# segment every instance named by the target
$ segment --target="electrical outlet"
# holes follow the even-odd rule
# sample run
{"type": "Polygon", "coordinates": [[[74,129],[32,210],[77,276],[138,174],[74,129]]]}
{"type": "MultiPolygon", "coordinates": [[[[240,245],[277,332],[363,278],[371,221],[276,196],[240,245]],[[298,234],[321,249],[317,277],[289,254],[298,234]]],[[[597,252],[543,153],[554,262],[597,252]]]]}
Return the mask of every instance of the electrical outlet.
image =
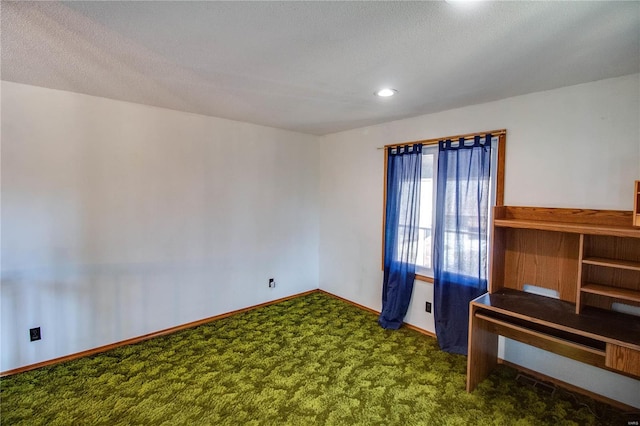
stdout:
{"type": "Polygon", "coordinates": [[[31,328],[30,331],[30,341],[36,341],[41,339],[41,332],[40,327],[35,327],[37,328],[31,328]]]}
{"type": "Polygon", "coordinates": [[[425,304],[425,310],[427,313],[431,313],[432,309],[432,305],[430,301],[429,303],[428,300],[425,304]]]}
{"type": "Polygon", "coordinates": [[[269,281],[268,286],[269,284],[269,288],[275,288],[276,285],[275,282],[274,278],[270,278],[269,281]]]}

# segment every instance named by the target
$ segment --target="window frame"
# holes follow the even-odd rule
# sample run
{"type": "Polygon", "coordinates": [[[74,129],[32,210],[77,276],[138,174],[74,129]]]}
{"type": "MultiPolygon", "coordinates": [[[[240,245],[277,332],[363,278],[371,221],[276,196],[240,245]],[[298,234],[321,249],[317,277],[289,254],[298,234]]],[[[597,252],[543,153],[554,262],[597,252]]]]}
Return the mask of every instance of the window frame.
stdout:
{"type": "MultiPolygon", "coordinates": [[[[476,136],[485,136],[488,134],[498,138],[497,147],[495,183],[495,203],[492,207],[490,212],[489,221],[493,220],[492,213],[495,206],[504,206],[504,186],[505,166],[506,144],[506,129],[497,130],[457,135],[419,141],[397,143],[384,146],[383,198],[382,242],[381,251],[381,269],[384,270],[385,252],[384,248],[385,242],[386,208],[387,188],[387,172],[388,160],[387,150],[396,147],[401,146],[418,144],[427,145],[437,145],[439,141],[448,139],[457,140],[461,138],[468,139],[472,139],[476,136]]],[[[435,279],[426,275],[416,272],[416,279],[425,282],[433,283],[435,279]]],[[[489,250],[491,250],[492,242],[492,234],[490,230],[490,235],[489,250]]],[[[434,214],[433,223],[434,228],[436,219],[434,214]]],[[[434,199],[436,195],[436,191],[434,191],[434,199]]],[[[424,271],[426,268],[420,268],[424,271]]]]}

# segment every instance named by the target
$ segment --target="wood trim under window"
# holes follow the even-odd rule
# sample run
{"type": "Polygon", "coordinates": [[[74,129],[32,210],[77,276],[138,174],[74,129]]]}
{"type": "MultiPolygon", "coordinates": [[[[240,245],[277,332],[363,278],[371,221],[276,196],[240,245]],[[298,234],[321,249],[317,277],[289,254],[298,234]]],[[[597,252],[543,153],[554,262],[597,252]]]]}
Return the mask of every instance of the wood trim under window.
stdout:
{"type": "MultiPolygon", "coordinates": [[[[384,152],[383,191],[383,210],[382,233],[381,264],[381,269],[384,270],[385,244],[386,207],[387,187],[387,175],[388,157],[385,150],[395,147],[418,144],[429,145],[434,145],[439,143],[439,141],[448,139],[455,140],[459,140],[460,138],[471,139],[477,136],[484,136],[490,133],[493,137],[498,136],[497,168],[496,175],[496,206],[504,206],[504,184],[506,151],[506,129],[495,130],[475,133],[471,133],[418,141],[397,143],[384,146],[384,152]]],[[[433,283],[433,278],[418,274],[416,274],[416,279],[427,282],[433,283]]]]}
{"type": "Polygon", "coordinates": [[[434,282],[434,278],[419,274],[415,274],[415,279],[421,281],[431,283],[433,284],[434,282]]]}

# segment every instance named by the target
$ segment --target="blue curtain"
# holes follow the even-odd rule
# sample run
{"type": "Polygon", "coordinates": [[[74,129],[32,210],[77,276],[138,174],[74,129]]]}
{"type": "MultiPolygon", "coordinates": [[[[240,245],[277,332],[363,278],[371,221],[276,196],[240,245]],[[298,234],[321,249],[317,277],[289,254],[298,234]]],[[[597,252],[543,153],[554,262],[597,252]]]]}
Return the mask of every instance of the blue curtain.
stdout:
{"type": "Polygon", "coordinates": [[[434,236],[434,308],[436,335],[440,347],[443,351],[467,355],[469,302],[487,291],[487,275],[488,223],[490,188],[491,144],[491,135],[486,135],[483,141],[479,135],[472,142],[461,139],[456,143],[450,140],[440,141],[439,146],[436,205],[436,222],[434,236]]]}
{"type": "Polygon", "coordinates": [[[378,322],[384,329],[398,329],[402,324],[410,302],[415,276],[415,264],[417,257],[422,156],[422,144],[387,149],[387,165],[384,256],[384,273],[382,303],[382,309],[378,322]]]}

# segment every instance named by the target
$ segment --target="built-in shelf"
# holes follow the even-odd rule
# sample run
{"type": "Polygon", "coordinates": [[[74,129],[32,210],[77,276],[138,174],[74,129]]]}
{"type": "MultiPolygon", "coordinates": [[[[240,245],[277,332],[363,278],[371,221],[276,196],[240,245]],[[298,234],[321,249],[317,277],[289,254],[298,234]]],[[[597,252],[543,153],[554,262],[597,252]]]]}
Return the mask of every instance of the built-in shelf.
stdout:
{"type": "MultiPolygon", "coordinates": [[[[614,303],[640,307],[640,227],[633,226],[640,217],[639,205],[634,211],[508,206],[498,206],[494,210],[489,277],[489,292],[471,302],[469,344],[467,364],[467,390],[472,391],[497,363],[499,335],[594,366],[607,369],[635,378],[640,378],[640,317],[614,311],[614,303]],[[522,291],[528,284],[557,292],[558,299],[533,294],[522,291]]],[[[640,182],[636,182],[636,204],[640,204],[640,182]]]]}
{"type": "Polygon", "coordinates": [[[621,299],[640,303],[640,291],[633,290],[597,284],[590,283],[586,283],[582,285],[581,290],[582,292],[621,299]]]}
{"type": "Polygon", "coordinates": [[[582,260],[582,264],[586,264],[613,268],[631,270],[636,271],[640,271],[640,262],[629,261],[617,259],[611,259],[595,257],[587,257],[582,260]]]}
{"type": "Polygon", "coordinates": [[[586,223],[574,223],[558,222],[538,220],[508,219],[495,219],[493,224],[497,227],[507,228],[528,229],[592,235],[604,235],[620,237],[640,238],[640,229],[629,226],[603,225],[597,225],[586,223]]]}

